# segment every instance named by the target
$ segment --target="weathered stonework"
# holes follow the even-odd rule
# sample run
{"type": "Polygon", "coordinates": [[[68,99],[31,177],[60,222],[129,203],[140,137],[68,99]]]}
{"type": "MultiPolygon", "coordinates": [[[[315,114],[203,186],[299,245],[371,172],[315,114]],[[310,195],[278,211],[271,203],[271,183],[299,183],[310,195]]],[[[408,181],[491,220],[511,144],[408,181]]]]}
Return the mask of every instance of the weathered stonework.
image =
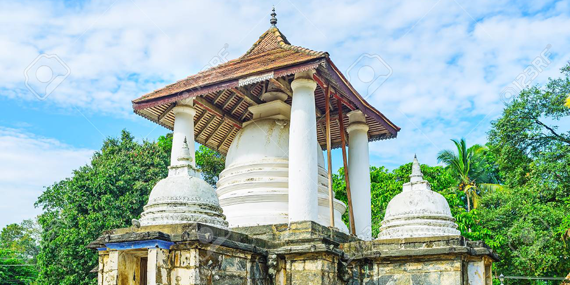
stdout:
{"type": "Polygon", "coordinates": [[[434,284],[491,285],[491,262],[497,258],[482,242],[472,242],[460,237],[440,237],[363,241],[313,222],[251,227],[230,230],[197,223],[135,227],[110,231],[89,245],[100,250],[98,278],[100,285],[140,285],[140,258],[147,258],[147,284],[177,285],[236,284],[280,284],[285,285],[308,284],[325,284],[329,285],[344,284],[434,284]]]}

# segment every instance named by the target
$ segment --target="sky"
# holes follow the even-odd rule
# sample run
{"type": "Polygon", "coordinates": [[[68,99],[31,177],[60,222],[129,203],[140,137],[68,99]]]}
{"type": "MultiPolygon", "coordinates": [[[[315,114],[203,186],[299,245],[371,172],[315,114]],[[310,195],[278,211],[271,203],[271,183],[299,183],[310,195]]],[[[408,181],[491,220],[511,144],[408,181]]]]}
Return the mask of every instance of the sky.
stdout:
{"type": "MultiPolygon", "coordinates": [[[[396,139],[370,143],[371,164],[392,169],[411,161],[416,153],[421,163],[436,165],[438,151],[453,147],[450,138],[465,138],[469,144],[485,143],[491,122],[500,115],[503,107],[525,85],[543,84],[550,77],[559,77],[561,69],[570,59],[570,1],[443,0],[393,1],[298,1],[290,0],[260,1],[116,0],[92,1],[12,1],[0,0],[0,227],[34,217],[42,212],[33,205],[46,186],[71,176],[72,170],[86,164],[105,138],[119,136],[121,129],[127,129],[139,140],[155,140],[168,131],[132,113],[131,100],[165,85],[184,78],[218,62],[239,57],[269,28],[271,4],[275,5],[279,28],[292,44],[327,52],[338,67],[368,101],[402,129],[396,139]]],[[[333,157],[333,165],[336,170],[343,162],[337,149],[333,157]]]]}

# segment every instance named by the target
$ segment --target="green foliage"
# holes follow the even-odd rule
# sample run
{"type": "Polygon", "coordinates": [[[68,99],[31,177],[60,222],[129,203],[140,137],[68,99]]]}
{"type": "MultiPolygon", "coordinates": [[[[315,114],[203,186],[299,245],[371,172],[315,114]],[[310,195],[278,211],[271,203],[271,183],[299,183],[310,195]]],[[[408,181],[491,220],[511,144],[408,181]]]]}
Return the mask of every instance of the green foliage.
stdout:
{"type": "Polygon", "coordinates": [[[40,268],[39,280],[41,284],[68,285],[96,284],[96,276],[88,272],[97,265],[97,253],[85,246],[97,238],[103,231],[128,226],[133,218],[138,218],[148,200],[148,195],[155,184],[167,175],[168,155],[158,144],[149,142],[137,143],[127,131],[123,131],[120,138],[109,138],[105,141],[101,150],[95,153],[90,164],[84,166],[73,172],[73,177],[60,181],[47,188],[35,205],[42,207],[44,212],[39,218],[39,222],[43,229],[40,253],[38,257],[38,264],[40,268]]]}
{"type": "MultiPolygon", "coordinates": [[[[550,79],[546,87],[532,87],[523,91],[511,103],[507,104],[500,118],[492,123],[492,128],[489,133],[489,148],[496,158],[499,170],[504,175],[507,188],[487,193],[483,198],[479,222],[492,232],[494,236],[483,239],[493,247],[502,259],[497,265],[497,271],[506,275],[541,276],[567,276],[570,266],[570,249],[563,236],[570,227],[570,130],[559,130],[562,125],[560,119],[570,119],[570,110],[563,105],[570,90],[569,67],[564,70],[566,77],[559,79],[550,79]]],[[[526,281],[522,281],[517,284],[533,284],[526,281]]]]}
{"type": "Polygon", "coordinates": [[[225,166],[225,157],[219,153],[204,146],[200,145],[199,150],[195,152],[196,163],[197,167],[202,171],[202,175],[203,179],[214,187],[215,187],[218,180],[219,174],[224,170],[225,166]]]}
{"type": "Polygon", "coordinates": [[[35,265],[36,261],[36,257],[39,251],[39,247],[38,243],[40,231],[39,226],[32,220],[26,220],[19,224],[11,224],[2,229],[0,236],[0,284],[31,284],[37,279],[38,271],[35,265]]]}
{"type": "Polygon", "coordinates": [[[25,258],[29,260],[33,263],[35,263],[35,259],[39,251],[39,244],[38,244],[41,232],[39,225],[33,220],[25,220],[19,224],[11,224],[2,229],[0,236],[0,248],[7,249],[21,254],[25,258]]]}
{"type": "Polygon", "coordinates": [[[445,163],[446,165],[445,169],[457,180],[457,185],[452,188],[454,190],[465,193],[467,205],[467,213],[473,209],[477,208],[480,195],[486,188],[495,187],[493,188],[501,187],[497,184],[490,184],[499,182],[499,176],[495,164],[489,162],[492,157],[489,153],[486,148],[480,145],[474,145],[468,148],[465,139],[458,140],[452,139],[456,147],[456,151],[448,150],[441,151],[438,155],[438,161],[445,163]]]}
{"type": "Polygon", "coordinates": [[[34,282],[37,276],[37,270],[34,264],[30,264],[27,259],[21,253],[5,248],[0,248],[0,285],[17,284],[35,284],[34,282]]]}

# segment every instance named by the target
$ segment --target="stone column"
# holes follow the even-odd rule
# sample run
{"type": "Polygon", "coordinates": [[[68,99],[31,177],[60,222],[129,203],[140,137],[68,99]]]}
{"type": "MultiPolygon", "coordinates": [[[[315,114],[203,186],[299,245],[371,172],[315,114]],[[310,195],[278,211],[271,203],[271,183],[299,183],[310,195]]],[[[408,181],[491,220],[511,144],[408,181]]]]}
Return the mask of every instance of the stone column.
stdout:
{"type": "Polygon", "coordinates": [[[164,285],[168,284],[168,277],[170,273],[169,262],[168,263],[169,255],[169,251],[165,249],[157,248],[149,248],[148,251],[147,276],[147,285],[164,285]]]}
{"type": "MultiPolygon", "coordinates": [[[[103,257],[103,269],[100,268],[100,278],[98,284],[107,285],[113,285],[117,284],[118,280],[119,272],[119,252],[115,250],[110,251],[108,255],[103,257]]],[[[101,263],[100,266],[101,268],[101,263]]]]}
{"type": "Polygon", "coordinates": [[[189,105],[179,105],[173,108],[173,112],[175,116],[172,147],[171,158],[171,165],[179,164],[178,158],[182,149],[184,138],[186,138],[192,159],[191,163],[195,168],[195,157],[194,134],[194,116],[196,112],[193,106],[189,105]]]}
{"type": "Polygon", "coordinates": [[[359,238],[366,240],[372,240],[371,230],[371,184],[369,166],[368,132],[369,128],[366,123],[365,116],[360,110],[355,110],[347,114],[349,118],[349,125],[347,129],[349,136],[348,164],[349,168],[349,179],[351,186],[352,199],[356,233],[359,238]]]}
{"type": "Polygon", "coordinates": [[[291,86],[293,90],[291,113],[289,143],[289,170],[288,182],[289,186],[288,197],[288,209],[289,223],[301,221],[318,221],[318,158],[315,149],[315,145],[317,141],[316,124],[315,98],[314,93],[316,87],[316,83],[312,76],[315,71],[309,71],[296,74],[291,86]]]}

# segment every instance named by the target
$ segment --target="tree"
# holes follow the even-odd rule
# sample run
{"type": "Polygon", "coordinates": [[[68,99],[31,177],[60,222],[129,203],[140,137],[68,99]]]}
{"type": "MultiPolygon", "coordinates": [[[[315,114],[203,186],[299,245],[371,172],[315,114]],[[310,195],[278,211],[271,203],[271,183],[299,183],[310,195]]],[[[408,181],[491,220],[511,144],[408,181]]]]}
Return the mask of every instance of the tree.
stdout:
{"type": "Polygon", "coordinates": [[[0,248],[0,285],[17,284],[32,284],[36,280],[37,274],[37,269],[33,264],[29,264],[25,258],[21,254],[10,249],[4,248],[0,248]]]}
{"type": "Polygon", "coordinates": [[[36,259],[39,249],[38,241],[40,232],[39,227],[35,221],[31,220],[26,220],[19,224],[10,224],[3,228],[0,235],[0,284],[31,284],[36,278],[38,273],[36,265],[36,259]]]}
{"type": "Polygon", "coordinates": [[[3,228],[0,234],[0,248],[9,249],[15,252],[21,253],[25,258],[31,260],[31,262],[35,263],[35,259],[39,251],[39,242],[41,231],[40,227],[35,220],[25,220],[19,224],[10,224],[3,228]]]}
{"type": "Polygon", "coordinates": [[[483,188],[497,186],[497,184],[493,185],[487,182],[497,182],[498,178],[489,168],[492,167],[485,158],[486,148],[480,145],[474,145],[468,148],[464,139],[458,140],[452,139],[451,141],[456,145],[456,152],[449,150],[443,150],[438,155],[438,161],[446,164],[446,170],[456,179],[458,184],[453,188],[464,193],[466,197],[467,207],[467,212],[471,212],[471,208],[476,208],[478,205],[479,196],[478,192],[483,188]]]}
{"type": "MultiPolygon", "coordinates": [[[[550,80],[544,87],[536,86],[523,90],[513,101],[506,105],[500,118],[492,123],[492,128],[489,132],[489,149],[496,157],[499,170],[505,178],[506,188],[486,194],[480,203],[484,206],[480,211],[480,223],[493,232],[494,238],[486,240],[503,259],[497,266],[497,270],[506,275],[541,276],[566,276],[570,267],[570,247],[564,242],[564,234],[570,226],[570,130],[562,128],[564,120],[570,119],[570,109],[564,106],[567,96],[570,92],[570,65],[563,69],[564,77],[550,80]]],[[[522,280],[519,284],[532,284],[522,280]]]]}
{"type": "MultiPolygon", "coordinates": [[[[156,143],[145,141],[139,144],[127,131],[123,131],[120,138],[108,138],[99,152],[94,153],[91,163],[74,171],[72,177],[56,183],[46,189],[35,204],[45,211],[39,218],[39,223],[43,228],[41,246],[38,262],[40,268],[39,281],[43,284],[96,284],[96,277],[89,272],[97,265],[97,253],[87,249],[86,245],[97,238],[104,231],[129,226],[132,219],[139,218],[148,199],[150,192],[159,180],[165,178],[168,172],[173,135],[161,136],[156,143]]],[[[225,161],[223,156],[204,147],[200,147],[196,154],[197,165],[208,182],[215,185],[219,173],[223,168],[225,161]]]]}
{"type": "Polygon", "coordinates": [[[46,189],[35,204],[45,211],[39,218],[39,222],[43,229],[40,252],[38,256],[38,264],[40,269],[39,280],[40,284],[69,285],[96,284],[96,276],[89,273],[97,264],[97,253],[85,247],[105,230],[129,226],[132,219],[139,217],[148,199],[150,191],[159,180],[166,177],[169,156],[158,144],[146,141],[138,143],[127,131],[123,131],[120,138],[109,138],[105,140],[101,149],[94,154],[90,163],[74,171],[72,177],[58,182],[46,189]]]}

